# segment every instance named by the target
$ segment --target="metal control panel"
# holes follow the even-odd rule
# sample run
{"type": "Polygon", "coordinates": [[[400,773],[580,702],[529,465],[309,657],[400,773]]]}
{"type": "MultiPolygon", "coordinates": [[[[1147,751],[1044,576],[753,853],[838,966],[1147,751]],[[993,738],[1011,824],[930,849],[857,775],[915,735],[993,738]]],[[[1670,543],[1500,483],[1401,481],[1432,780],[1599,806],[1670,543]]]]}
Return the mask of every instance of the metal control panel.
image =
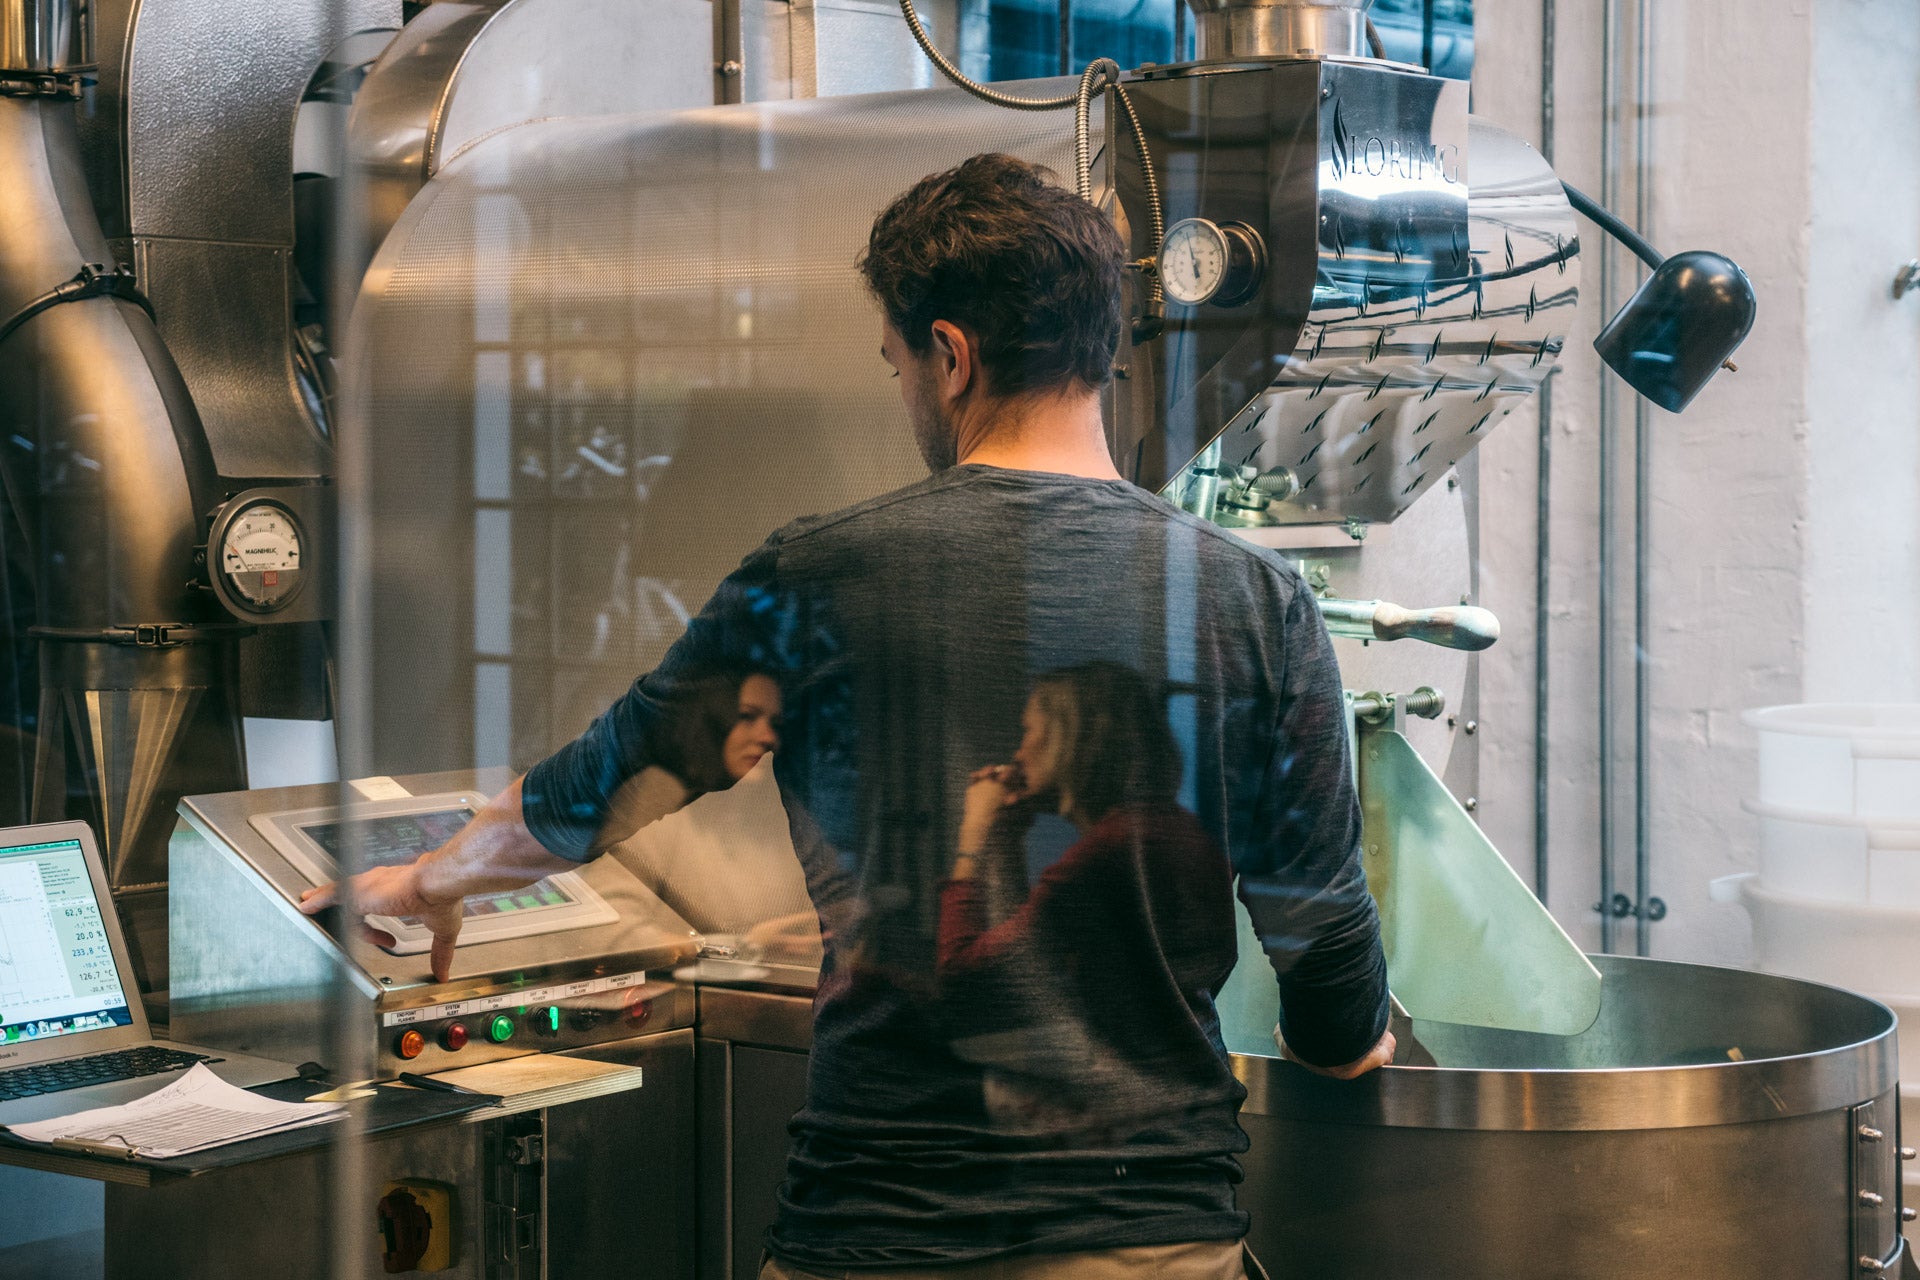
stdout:
{"type": "MultiPolygon", "coordinates": [[[[502,1058],[586,1047],[693,1024],[692,992],[671,980],[670,970],[693,955],[697,944],[688,925],[613,858],[601,858],[572,873],[611,916],[605,922],[535,935],[474,939],[457,948],[450,980],[436,983],[424,951],[382,947],[356,933],[338,938],[296,906],[315,873],[289,857],[269,837],[271,815],[360,808],[351,789],[325,785],[185,797],[171,845],[170,943],[172,1034],[198,1043],[329,1065],[341,1051],[328,1040],[329,1001],[343,988],[365,1005],[364,1040],[356,1049],[381,1075],[438,1071],[502,1058]]],[[[512,781],[505,769],[399,778],[393,784],[410,795],[428,797],[457,792],[489,796],[512,781]]]]}
{"type": "Polygon", "coordinates": [[[655,1000],[674,991],[642,970],[448,1001],[429,1006],[391,1010],[378,1014],[386,1052],[406,1069],[428,1073],[500,1056],[578,1048],[640,1034],[653,1026],[655,1000]]]}

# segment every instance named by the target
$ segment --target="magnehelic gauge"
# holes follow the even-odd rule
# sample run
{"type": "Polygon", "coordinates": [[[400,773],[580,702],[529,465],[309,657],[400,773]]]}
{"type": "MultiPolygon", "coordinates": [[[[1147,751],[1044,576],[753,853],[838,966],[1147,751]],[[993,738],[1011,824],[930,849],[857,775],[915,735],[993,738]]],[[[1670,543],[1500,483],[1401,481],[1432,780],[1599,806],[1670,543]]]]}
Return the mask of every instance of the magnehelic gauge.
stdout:
{"type": "Polygon", "coordinates": [[[286,507],[272,501],[257,500],[240,507],[224,525],[214,549],[214,569],[227,598],[249,612],[265,614],[283,609],[301,591],[306,536],[298,518],[286,507]]]}
{"type": "Polygon", "coordinates": [[[1206,303],[1227,307],[1243,304],[1256,296],[1265,272],[1266,253],[1263,241],[1253,227],[1237,222],[1216,223],[1204,218],[1189,218],[1176,223],[1165,231],[1158,263],[1165,295],[1179,303],[1194,307],[1206,303]]]}

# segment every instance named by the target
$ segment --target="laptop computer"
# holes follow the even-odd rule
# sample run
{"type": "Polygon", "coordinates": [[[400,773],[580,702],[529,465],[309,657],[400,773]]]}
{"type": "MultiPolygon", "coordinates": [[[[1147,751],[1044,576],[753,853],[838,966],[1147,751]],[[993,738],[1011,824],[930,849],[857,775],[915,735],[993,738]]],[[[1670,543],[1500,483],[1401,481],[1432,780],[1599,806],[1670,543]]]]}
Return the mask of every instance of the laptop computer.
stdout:
{"type": "Polygon", "coordinates": [[[154,1091],[200,1060],[227,1081],[241,1087],[290,1078],[298,1074],[291,1064],[152,1038],[122,931],[108,891],[104,865],[90,828],[80,821],[0,829],[0,1125],[18,1124],[124,1103],[154,1091]]]}

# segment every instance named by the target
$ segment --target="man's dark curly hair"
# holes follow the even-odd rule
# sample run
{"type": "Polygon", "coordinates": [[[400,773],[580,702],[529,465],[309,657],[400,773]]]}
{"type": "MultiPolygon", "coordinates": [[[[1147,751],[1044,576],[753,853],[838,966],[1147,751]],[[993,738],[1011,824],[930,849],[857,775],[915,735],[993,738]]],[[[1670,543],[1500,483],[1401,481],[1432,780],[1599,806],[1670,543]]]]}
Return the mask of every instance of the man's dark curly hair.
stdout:
{"type": "Polygon", "coordinates": [[[1123,326],[1121,284],[1127,250],[1110,220],[1090,204],[1054,182],[1052,172],[1004,154],[988,153],[921,180],[878,216],[858,265],[888,318],[914,354],[930,349],[932,322],[945,319],[976,339],[989,389],[998,396],[1069,387],[1101,388],[1109,381],[1123,326]]]}

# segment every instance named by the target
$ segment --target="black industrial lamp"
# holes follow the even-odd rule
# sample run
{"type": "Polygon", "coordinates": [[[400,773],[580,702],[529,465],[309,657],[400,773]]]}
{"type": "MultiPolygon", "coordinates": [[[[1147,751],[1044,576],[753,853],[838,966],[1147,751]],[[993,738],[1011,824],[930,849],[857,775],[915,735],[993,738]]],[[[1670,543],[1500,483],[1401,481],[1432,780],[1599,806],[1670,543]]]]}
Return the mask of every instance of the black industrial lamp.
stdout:
{"type": "Polygon", "coordinates": [[[1742,269],[1727,257],[1710,251],[1687,251],[1665,258],[1624,222],[1570,184],[1563,184],[1572,206],[1625,245],[1652,268],[1652,273],[1604,327],[1593,345],[1604,361],[1641,395],[1669,412],[1680,413],[1748,335],[1754,319],[1756,304],[1752,283],[1742,269]]]}

